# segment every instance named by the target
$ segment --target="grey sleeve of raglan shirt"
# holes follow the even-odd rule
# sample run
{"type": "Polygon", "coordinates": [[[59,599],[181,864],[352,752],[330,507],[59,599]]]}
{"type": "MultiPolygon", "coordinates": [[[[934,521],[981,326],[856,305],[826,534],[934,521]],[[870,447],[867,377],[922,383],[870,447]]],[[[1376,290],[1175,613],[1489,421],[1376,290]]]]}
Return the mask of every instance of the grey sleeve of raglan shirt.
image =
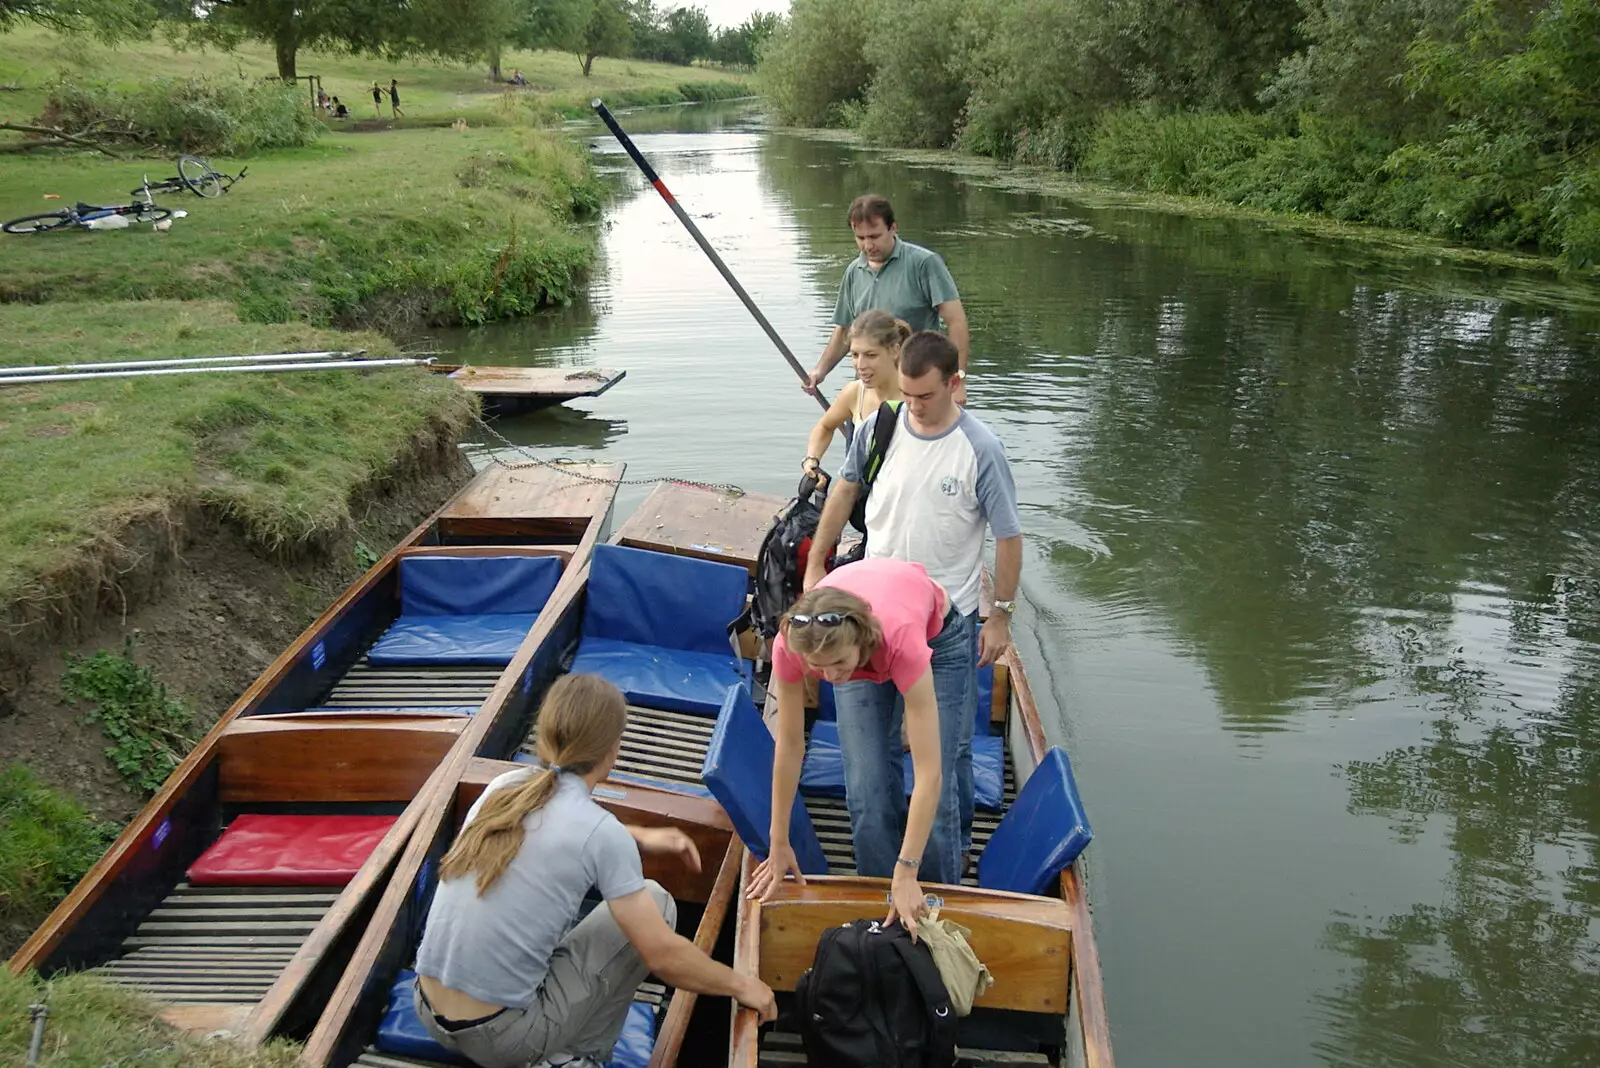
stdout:
{"type": "Polygon", "coordinates": [[[635,893],[645,887],[641,858],[637,844],[625,827],[613,817],[600,821],[585,846],[595,870],[595,885],[603,900],[609,901],[635,893]]]}
{"type": "Polygon", "coordinates": [[[980,507],[995,538],[1001,540],[1019,536],[1022,532],[1014,478],[1002,444],[996,435],[969,414],[963,414],[963,429],[977,457],[976,491],[980,507]]]}
{"type": "Polygon", "coordinates": [[[872,412],[852,436],[843,467],[840,473],[844,480],[858,484],[862,482],[869,448],[873,439],[874,429],[878,413],[872,412]]]}

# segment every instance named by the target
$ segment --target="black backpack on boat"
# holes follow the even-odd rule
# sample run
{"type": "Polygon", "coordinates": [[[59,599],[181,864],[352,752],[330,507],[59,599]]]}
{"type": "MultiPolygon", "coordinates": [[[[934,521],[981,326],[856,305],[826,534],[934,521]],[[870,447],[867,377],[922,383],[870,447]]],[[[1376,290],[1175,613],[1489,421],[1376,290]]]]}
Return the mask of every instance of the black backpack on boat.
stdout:
{"type": "Polygon", "coordinates": [[[884,927],[877,921],[862,919],[822,932],[812,966],[798,979],[795,991],[795,1016],[808,1064],[840,1068],[951,1068],[955,1064],[957,1016],[926,942],[914,943],[902,924],[884,927]]]}
{"type": "MultiPolygon", "coordinates": [[[[813,538],[820,521],[822,506],[815,498],[819,480],[810,476],[803,476],[796,497],[765,535],[758,551],[750,607],[728,626],[730,637],[749,626],[768,642],[777,634],[779,620],[800,595],[813,538]]],[[[860,530],[865,530],[865,502],[884,460],[898,420],[899,402],[885,402],[880,407],[863,474],[862,491],[850,519],[860,530]]],[[[828,570],[864,556],[865,537],[846,557],[828,559],[828,570]]]]}

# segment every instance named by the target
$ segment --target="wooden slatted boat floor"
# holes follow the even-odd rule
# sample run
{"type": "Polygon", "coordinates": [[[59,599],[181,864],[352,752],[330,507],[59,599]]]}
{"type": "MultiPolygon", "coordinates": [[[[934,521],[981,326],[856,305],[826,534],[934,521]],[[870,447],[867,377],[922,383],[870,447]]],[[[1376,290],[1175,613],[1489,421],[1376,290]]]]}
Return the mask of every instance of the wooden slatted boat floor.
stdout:
{"type": "Polygon", "coordinates": [[[363,660],[352,667],[321,702],[321,706],[332,708],[387,708],[417,706],[479,705],[487,698],[504,669],[496,666],[373,666],[363,660]]]}
{"type": "MultiPolygon", "coordinates": [[[[1043,1054],[958,1048],[956,1068],[1046,1068],[1054,1063],[1043,1054]]],[[[763,1036],[758,1063],[764,1068],[788,1068],[808,1064],[799,1034],[772,1031],[763,1036]]]]}
{"type": "MultiPolygon", "coordinates": [[[[455,1068],[446,1062],[434,1061],[384,1052],[369,1045],[352,1064],[364,1068],[455,1068]]],[[[646,981],[637,990],[635,999],[656,1006],[658,1026],[665,1006],[670,999],[670,990],[657,982],[646,981]]]]}
{"type": "Polygon", "coordinates": [[[195,887],[182,882],[121,946],[121,955],[98,970],[117,982],[139,987],[157,1000],[169,1003],[253,1004],[262,998],[339,893],[335,887],[195,887]]]}
{"type": "MultiPolygon", "coordinates": [[[[701,771],[715,724],[714,718],[695,714],[665,711],[630,705],[617,770],[632,775],[685,784],[702,785],[701,771]]],[[[535,756],[535,741],[532,735],[521,747],[523,752],[535,756]]]]}

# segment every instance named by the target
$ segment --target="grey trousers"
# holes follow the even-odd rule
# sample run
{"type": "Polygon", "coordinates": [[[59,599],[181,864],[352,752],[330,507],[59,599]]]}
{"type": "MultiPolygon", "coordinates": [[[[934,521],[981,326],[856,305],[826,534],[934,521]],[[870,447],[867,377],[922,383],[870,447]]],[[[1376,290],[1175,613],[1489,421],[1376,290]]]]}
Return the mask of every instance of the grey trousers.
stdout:
{"type": "MultiPolygon", "coordinates": [[[[525,1009],[507,1009],[484,1023],[454,1032],[440,1026],[418,987],[412,992],[418,1016],[429,1034],[447,1049],[462,1055],[484,1068],[522,1068],[554,1055],[590,1056],[601,1062],[608,1060],[620,1034],[636,990],[649,972],[644,962],[615,921],[603,902],[571,930],[552,955],[546,976],[531,1006],[525,1009]]],[[[648,880],[645,887],[670,928],[676,925],[676,903],[656,881],[648,880]]]]}

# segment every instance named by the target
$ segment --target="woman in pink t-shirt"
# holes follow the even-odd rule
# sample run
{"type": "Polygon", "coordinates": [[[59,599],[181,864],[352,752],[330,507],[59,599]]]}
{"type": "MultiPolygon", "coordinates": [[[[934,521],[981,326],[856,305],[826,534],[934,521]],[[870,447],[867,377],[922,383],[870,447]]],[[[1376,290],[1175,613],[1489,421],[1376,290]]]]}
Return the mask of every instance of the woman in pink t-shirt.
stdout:
{"type": "Polygon", "coordinates": [[[770,855],[758,868],[750,889],[753,896],[769,897],[787,873],[804,882],[787,835],[804,753],[804,677],[809,675],[833,683],[857,869],[861,875],[892,878],[891,922],[898,915],[912,932],[924,908],[919,879],[957,884],[965,865],[961,844],[955,734],[970,680],[970,635],[943,589],[917,564],[875,557],[836,569],[800,598],[781,621],[772,657],[777,716],[770,855]],[[901,738],[902,709],[912,757],[914,786],[908,805],[905,792],[901,738]]]}

